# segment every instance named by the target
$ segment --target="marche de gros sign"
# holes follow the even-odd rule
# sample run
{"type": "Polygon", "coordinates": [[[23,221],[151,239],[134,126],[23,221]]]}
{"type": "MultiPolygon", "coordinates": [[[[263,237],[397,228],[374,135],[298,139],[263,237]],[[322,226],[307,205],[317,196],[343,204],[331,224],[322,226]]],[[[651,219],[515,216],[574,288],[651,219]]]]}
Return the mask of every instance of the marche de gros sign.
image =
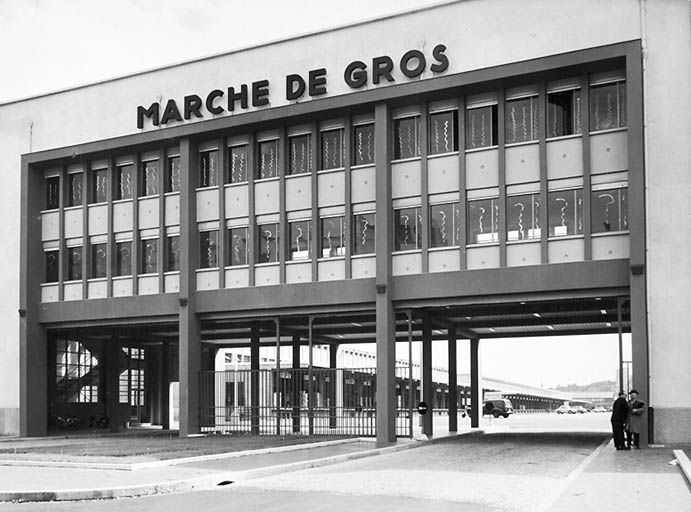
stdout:
{"type": "MultiPolygon", "coordinates": [[[[158,102],[152,103],[148,108],[141,105],[137,107],[137,128],[142,129],[147,117],[154,126],[165,125],[173,121],[181,122],[195,118],[204,118],[205,114],[218,115],[228,112],[269,105],[271,85],[267,78],[238,86],[230,86],[225,89],[215,89],[202,96],[195,94],[184,96],[179,104],[175,99],[168,99],[165,105],[158,102]]],[[[409,50],[396,62],[389,56],[372,57],[370,65],[358,59],[348,64],[343,71],[343,80],[349,88],[356,90],[368,85],[395,82],[393,73],[397,66],[401,73],[408,78],[416,78],[428,69],[434,73],[443,73],[449,67],[449,60],[445,54],[446,46],[438,43],[433,49],[429,57],[419,50],[409,50]]],[[[286,101],[295,101],[305,97],[313,98],[327,94],[327,68],[309,70],[307,74],[286,74],[284,85],[284,96],[286,101]]]]}

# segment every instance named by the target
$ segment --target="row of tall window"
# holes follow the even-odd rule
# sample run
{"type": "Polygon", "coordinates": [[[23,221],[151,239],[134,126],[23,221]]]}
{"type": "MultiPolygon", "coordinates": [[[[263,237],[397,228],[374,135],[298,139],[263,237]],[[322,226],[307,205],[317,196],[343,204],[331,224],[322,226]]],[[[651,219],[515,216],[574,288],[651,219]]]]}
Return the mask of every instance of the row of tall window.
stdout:
{"type": "MultiPolygon", "coordinates": [[[[144,197],[180,191],[180,156],[168,156],[163,163],[157,159],[140,162],[140,172],[136,174],[134,162],[116,166],[112,183],[114,200],[132,199],[134,192],[134,182],[138,179],[138,197],[144,197]],[[159,180],[159,173],[163,173],[163,181],[159,180]]],[[[345,145],[344,128],[320,130],[317,134],[301,133],[290,135],[287,140],[286,175],[311,174],[314,166],[312,136],[318,137],[318,170],[343,169],[345,160],[345,145]]],[[[219,151],[215,149],[200,151],[198,165],[198,186],[202,188],[217,186],[222,183],[246,183],[250,174],[248,144],[238,144],[228,147],[227,162],[219,162],[219,151]]],[[[589,128],[592,132],[626,127],[626,84],[623,79],[589,86],[589,128]]],[[[544,131],[547,138],[566,136],[582,133],[582,96],[580,87],[548,92],[544,131]]],[[[537,141],[540,128],[538,121],[538,96],[534,94],[505,100],[505,144],[537,141]]],[[[480,105],[469,105],[465,117],[465,149],[492,147],[498,145],[498,105],[487,102],[480,105]]],[[[65,206],[70,207],[107,201],[109,185],[106,168],[94,168],[89,172],[88,187],[84,186],[83,172],[68,173],[65,186],[65,206]]],[[[428,117],[428,154],[432,155],[453,152],[459,150],[458,109],[431,112],[428,117]]],[[[421,152],[421,115],[411,115],[393,119],[393,159],[419,158],[421,152]]],[[[256,141],[253,175],[255,179],[277,178],[283,156],[279,154],[279,138],[256,141]]],[[[353,125],[351,136],[351,161],[354,166],[373,164],[375,152],[373,123],[353,125]]],[[[59,208],[60,182],[59,176],[50,176],[46,183],[46,210],[59,208]]]]}
{"type": "MultiPolygon", "coordinates": [[[[624,80],[589,86],[589,130],[593,132],[626,127],[626,85],[624,80]]],[[[552,138],[573,135],[582,133],[582,96],[580,87],[570,89],[548,92],[544,133],[547,138],[552,138]]],[[[539,139],[538,104],[537,94],[506,99],[504,107],[504,127],[505,143],[510,144],[535,141],[539,139]]],[[[467,106],[465,120],[465,149],[474,149],[498,146],[498,104],[486,101],[484,104],[467,106]]],[[[428,154],[432,155],[458,151],[459,147],[457,110],[429,113],[428,154]]],[[[419,114],[394,119],[393,134],[393,159],[402,159],[420,157],[422,145],[419,114]]]]}
{"type": "MultiPolygon", "coordinates": [[[[162,187],[164,193],[180,191],[181,173],[180,156],[168,156],[163,167],[159,159],[142,161],[138,178],[134,162],[116,166],[113,178],[113,200],[124,200],[133,198],[135,180],[138,179],[138,198],[159,195],[162,187]],[[163,176],[162,186],[158,175],[162,172],[163,176]]],[[[218,149],[206,150],[199,152],[199,188],[213,187],[223,183],[247,183],[249,171],[249,144],[239,144],[228,147],[227,165],[221,165],[218,149]]],[[[88,187],[84,187],[84,174],[80,171],[67,173],[65,187],[65,207],[107,202],[109,185],[106,168],[94,168],[89,171],[88,187]]],[[[336,128],[319,132],[319,170],[325,170],[343,168],[345,159],[344,128],[336,128]]],[[[313,168],[311,133],[288,136],[288,165],[285,172],[289,175],[311,173],[313,168]]],[[[279,170],[279,142],[277,138],[261,140],[256,143],[255,179],[277,178],[279,170]]],[[[374,123],[352,126],[352,162],[354,166],[374,164],[374,123]]],[[[46,182],[45,209],[57,209],[60,205],[60,176],[48,176],[46,182]]]]}
{"type": "MultiPolygon", "coordinates": [[[[541,239],[543,228],[540,223],[541,202],[539,193],[508,195],[503,209],[497,197],[468,200],[466,222],[463,227],[458,201],[429,206],[429,248],[498,243],[500,239],[500,219],[505,214],[506,226],[504,235],[506,242],[541,239]]],[[[311,219],[290,220],[287,227],[288,242],[283,243],[278,222],[256,225],[255,263],[278,263],[282,250],[287,250],[286,261],[310,260],[316,253],[319,258],[345,257],[346,243],[350,239],[351,255],[373,254],[375,250],[375,212],[353,214],[351,234],[346,233],[345,216],[324,217],[319,220],[318,237],[315,244],[311,219]]],[[[581,188],[548,192],[547,207],[548,236],[552,238],[583,234],[583,192],[581,188]]],[[[590,227],[592,234],[627,231],[627,187],[592,190],[590,227]]],[[[117,241],[115,245],[113,276],[130,276],[134,274],[154,274],[159,272],[159,238],[139,239],[138,262],[133,261],[132,241],[117,241]]],[[[418,250],[422,248],[422,216],[420,206],[394,209],[394,251],[418,250]]],[[[227,227],[225,258],[224,266],[240,266],[249,264],[249,227],[227,227]]],[[[208,230],[199,233],[199,269],[219,267],[218,230],[208,230]]],[[[88,279],[106,278],[108,264],[107,243],[97,243],[89,245],[88,279]]],[[[163,272],[179,271],[180,254],[179,235],[164,237],[163,272]]],[[[82,280],[83,247],[66,247],[66,280],[82,280]]],[[[59,253],[56,249],[45,251],[45,282],[58,282],[59,253]]]]}

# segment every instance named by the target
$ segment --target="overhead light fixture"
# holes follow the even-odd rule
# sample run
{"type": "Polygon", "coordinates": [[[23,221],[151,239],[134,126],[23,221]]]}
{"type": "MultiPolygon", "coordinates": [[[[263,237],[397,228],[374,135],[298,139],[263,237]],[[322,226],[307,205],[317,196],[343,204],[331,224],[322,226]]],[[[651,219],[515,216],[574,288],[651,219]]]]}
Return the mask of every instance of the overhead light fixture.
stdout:
{"type": "Polygon", "coordinates": [[[436,334],[440,335],[444,333],[440,330],[434,330],[433,333],[436,334]]]}
{"type": "Polygon", "coordinates": [[[537,318],[541,318],[541,317],[540,313],[533,313],[533,317],[534,316],[537,318]]]}
{"type": "Polygon", "coordinates": [[[554,326],[550,325],[547,325],[547,327],[549,330],[553,330],[555,329],[554,326]]]}
{"type": "Polygon", "coordinates": [[[604,315],[608,314],[607,313],[607,310],[603,309],[601,309],[600,312],[604,315]]]}
{"type": "Polygon", "coordinates": [[[489,328],[489,331],[491,332],[495,332],[497,331],[493,328],[489,328]]]}
{"type": "Polygon", "coordinates": [[[610,322],[608,322],[606,323],[607,327],[612,327],[612,323],[610,322]]]}
{"type": "Polygon", "coordinates": [[[362,324],[355,322],[351,322],[351,325],[358,327],[362,327],[362,324]]]}

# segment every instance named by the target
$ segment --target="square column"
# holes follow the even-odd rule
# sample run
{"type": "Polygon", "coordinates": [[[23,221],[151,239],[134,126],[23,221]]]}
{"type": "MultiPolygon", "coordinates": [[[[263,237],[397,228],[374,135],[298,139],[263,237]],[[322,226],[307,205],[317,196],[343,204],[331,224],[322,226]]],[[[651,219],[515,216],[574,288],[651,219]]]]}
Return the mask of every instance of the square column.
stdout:
{"type": "MultiPolygon", "coordinates": [[[[40,284],[44,274],[43,247],[41,238],[42,228],[40,211],[43,203],[44,186],[41,174],[32,169],[22,157],[21,180],[22,188],[20,222],[20,289],[19,312],[19,424],[20,436],[43,436],[47,434],[48,414],[48,364],[55,365],[55,361],[48,361],[48,339],[46,331],[37,320],[41,303],[41,293],[40,284]]],[[[52,381],[51,386],[56,386],[52,381]]]]}
{"type": "Polygon", "coordinates": [[[292,404],[293,433],[299,433],[301,429],[301,412],[300,408],[301,402],[301,394],[302,376],[300,371],[301,359],[300,335],[294,335],[292,341],[292,394],[291,398],[292,404]]]}
{"type": "Polygon", "coordinates": [[[457,432],[458,398],[457,373],[457,346],[456,333],[454,328],[448,328],[448,363],[449,387],[448,394],[449,402],[448,406],[449,426],[449,432],[457,432]]]}
{"type": "Polygon", "coordinates": [[[429,314],[423,315],[422,334],[422,359],[421,363],[422,367],[422,398],[428,407],[427,413],[423,415],[422,433],[430,437],[433,435],[434,394],[432,370],[432,332],[429,314]]]}
{"type": "Polygon", "coordinates": [[[328,403],[329,411],[329,428],[334,430],[337,426],[336,407],[336,377],[337,357],[338,345],[329,345],[329,367],[332,371],[330,374],[330,380],[328,383],[328,397],[329,405],[328,403]]]}
{"type": "Polygon", "coordinates": [[[390,113],[387,104],[376,104],[375,109],[375,131],[376,205],[375,230],[376,262],[376,363],[377,367],[376,406],[376,433],[378,446],[396,442],[395,422],[396,416],[395,377],[395,312],[391,298],[392,268],[391,254],[392,250],[393,216],[391,190],[391,153],[389,141],[390,125],[390,113]]]}
{"type": "Polygon", "coordinates": [[[122,420],[120,413],[119,394],[119,384],[120,362],[122,352],[119,333],[116,329],[112,334],[109,342],[106,342],[105,374],[106,380],[106,398],[106,415],[108,418],[110,432],[115,433],[119,431],[122,420]]]}
{"type": "Polygon", "coordinates": [[[179,402],[180,406],[179,417],[179,436],[185,437],[199,432],[199,378],[201,367],[201,325],[195,310],[196,274],[199,256],[199,239],[196,218],[196,188],[198,180],[197,160],[195,156],[196,148],[189,139],[181,139],[180,145],[181,182],[180,207],[180,251],[179,328],[179,402]]]}
{"type": "Polygon", "coordinates": [[[251,431],[252,435],[258,435],[259,431],[260,381],[259,377],[260,363],[260,341],[258,327],[252,326],[250,336],[250,397],[251,419],[251,431]]]}
{"type": "Polygon", "coordinates": [[[479,338],[474,338],[470,340],[470,381],[471,393],[470,397],[471,415],[471,428],[478,428],[480,422],[482,406],[482,381],[480,371],[480,367],[479,338]]]}

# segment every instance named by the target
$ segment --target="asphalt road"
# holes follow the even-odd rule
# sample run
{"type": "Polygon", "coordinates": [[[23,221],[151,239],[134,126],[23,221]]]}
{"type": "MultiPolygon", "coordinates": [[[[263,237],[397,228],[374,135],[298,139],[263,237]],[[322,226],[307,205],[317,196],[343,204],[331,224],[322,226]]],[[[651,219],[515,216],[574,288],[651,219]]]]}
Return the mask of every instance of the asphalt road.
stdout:
{"type": "MultiPolygon", "coordinates": [[[[532,512],[545,509],[564,488],[566,478],[606,437],[597,431],[608,425],[608,414],[569,417],[540,415],[519,416],[491,421],[494,433],[483,436],[466,436],[411,450],[266,478],[231,484],[214,490],[136,499],[57,503],[0,504],[0,512],[132,511],[167,512],[192,510],[217,511],[344,511],[441,511],[494,512],[503,511],[532,512]],[[537,432],[550,425],[554,433],[537,432]]],[[[443,423],[443,417],[434,422],[443,423]]]]}

